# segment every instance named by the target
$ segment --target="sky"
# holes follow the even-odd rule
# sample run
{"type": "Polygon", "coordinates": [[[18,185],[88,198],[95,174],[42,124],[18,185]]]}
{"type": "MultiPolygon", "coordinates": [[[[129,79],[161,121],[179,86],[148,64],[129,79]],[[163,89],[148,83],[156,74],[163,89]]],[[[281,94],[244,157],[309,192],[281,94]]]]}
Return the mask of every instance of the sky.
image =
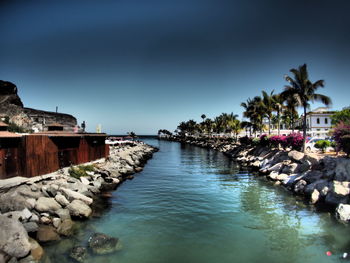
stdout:
{"type": "MultiPolygon", "coordinates": [[[[94,131],[99,123],[105,133],[124,134],[133,130],[136,134],[156,134],[159,129],[174,130],[180,121],[192,119],[199,121],[202,113],[211,118],[224,112],[242,115],[241,102],[260,94],[262,90],[280,92],[286,83],[283,76],[291,69],[307,63],[311,81],[325,79],[325,88],[318,92],[332,97],[334,110],[349,106],[350,90],[347,77],[350,72],[350,1],[332,0],[134,0],[95,1],[89,0],[32,1],[0,0],[0,79],[12,82],[17,85],[20,96],[26,107],[52,111],[58,106],[59,112],[73,114],[80,123],[85,120],[89,131],[94,131]]],[[[312,108],[321,106],[315,103],[312,108]]]]}

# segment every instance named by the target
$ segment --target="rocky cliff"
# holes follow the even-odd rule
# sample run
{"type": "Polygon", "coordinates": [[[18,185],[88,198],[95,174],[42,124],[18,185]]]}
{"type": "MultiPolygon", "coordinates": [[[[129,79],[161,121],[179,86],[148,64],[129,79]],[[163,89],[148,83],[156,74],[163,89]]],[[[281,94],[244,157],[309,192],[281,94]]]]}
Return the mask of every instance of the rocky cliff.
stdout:
{"type": "Polygon", "coordinates": [[[67,114],[46,111],[28,108],[25,108],[22,102],[20,97],[18,95],[18,91],[16,85],[10,82],[0,80],[0,118],[8,117],[10,122],[14,123],[19,126],[27,130],[41,131],[45,130],[46,126],[55,123],[59,123],[63,125],[65,130],[72,130],[75,125],[77,125],[77,121],[75,117],[71,115],[67,114]]]}

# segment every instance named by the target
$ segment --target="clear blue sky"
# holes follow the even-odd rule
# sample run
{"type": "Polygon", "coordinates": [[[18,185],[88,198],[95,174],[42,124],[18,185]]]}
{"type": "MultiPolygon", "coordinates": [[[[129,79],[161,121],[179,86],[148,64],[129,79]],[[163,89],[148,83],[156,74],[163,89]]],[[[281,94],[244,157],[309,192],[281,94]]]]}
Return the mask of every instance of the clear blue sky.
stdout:
{"type": "Polygon", "coordinates": [[[334,110],[349,105],[350,91],[348,77],[350,70],[350,1],[302,0],[175,0],[63,1],[0,1],[0,78],[16,84],[25,106],[53,111],[59,105],[59,111],[72,114],[77,117],[80,124],[84,119],[90,132],[100,123],[105,132],[124,134],[128,131],[134,131],[138,134],[154,134],[161,128],[173,131],[180,121],[191,119],[200,120],[201,113],[213,117],[223,112],[242,113],[240,102],[260,94],[262,90],[280,92],[285,84],[283,77],[292,68],[307,62],[311,80],[325,79],[326,87],[321,92],[332,97],[334,110]]]}

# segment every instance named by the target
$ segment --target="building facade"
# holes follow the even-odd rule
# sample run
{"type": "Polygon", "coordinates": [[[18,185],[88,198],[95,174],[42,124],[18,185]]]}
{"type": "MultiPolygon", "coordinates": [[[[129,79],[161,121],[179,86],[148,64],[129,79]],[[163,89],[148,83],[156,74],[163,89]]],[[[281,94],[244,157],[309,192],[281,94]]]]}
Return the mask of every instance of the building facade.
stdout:
{"type": "MultiPolygon", "coordinates": [[[[336,111],[331,111],[327,108],[323,107],[321,107],[307,113],[306,115],[306,119],[307,135],[313,137],[325,138],[329,136],[329,133],[331,129],[331,124],[332,120],[331,117],[335,112],[336,111]]],[[[299,126],[302,127],[303,118],[303,114],[299,121],[299,126]]]]}

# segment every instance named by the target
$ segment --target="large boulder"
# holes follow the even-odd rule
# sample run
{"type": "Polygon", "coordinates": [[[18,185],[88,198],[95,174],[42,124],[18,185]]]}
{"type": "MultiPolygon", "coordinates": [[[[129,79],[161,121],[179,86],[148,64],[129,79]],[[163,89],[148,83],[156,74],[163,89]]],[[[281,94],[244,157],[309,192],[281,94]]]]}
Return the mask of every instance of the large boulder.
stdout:
{"type": "Polygon", "coordinates": [[[69,202],[66,198],[66,197],[61,194],[57,194],[55,197],[55,200],[63,207],[67,206],[68,204],[69,206],[69,202]]]}
{"type": "Polygon", "coordinates": [[[300,164],[305,155],[304,153],[293,150],[288,153],[288,157],[294,162],[300,162],[300,164]]]}
{"type": "Polygon", "coordinates": [[[91,208],[85,203],[83,201],[79,200],[75,200],[66,207],[69,211],[71,216],[73,217],[86,218],[90,216],[92,212],[91,208]]]}
{"type": "Polygon", "coordinates": [[[9,192],[0,194],[0,211],[1,213],[5,213],[11,211],[17,211],[22,210],[28,206],[27,201],[26,203],[26,198],[21,195],[16,191],[11,191],[9,192]]]}
{"type": "Polygon", "coordinates": [[[48,212],[53,213],[57,210],[63,207],[53,198],[45,197],[40,197],[37,201],[35,207],[36,210],[40,212],[48,212]]]}
{"type": "Polygon", "coordinates": [[[31,247],[28,235],[25,229],[22,224],[18,221],[14,219],[7,218],[6,216],[0,215],[0,251],[2,251],[8,255],[13,257],[20,258],[26,256],[30,251],[31,247]]]}
{"type": "Polygon", "coordinates": [[[335,173],[334,179],[338,181],[350,181],[350,159],[342,158],[337,158],[336,162],[335,173]]]}
{"type": "Polygon", "coordinates": [[[338,205],[336,209],[336,216],[340,221],[347,222],[350,220],[350,205],[341,203],[341,204],[338,205]]]}
{"type": "Polygon", "coordinates": [[[107,235],[100,233],[95,233],[89,238],[88,243],[91,250],[96,254],[106,254],[114,252],[122,248],[118,238],[111,237],[107,235]]]}

